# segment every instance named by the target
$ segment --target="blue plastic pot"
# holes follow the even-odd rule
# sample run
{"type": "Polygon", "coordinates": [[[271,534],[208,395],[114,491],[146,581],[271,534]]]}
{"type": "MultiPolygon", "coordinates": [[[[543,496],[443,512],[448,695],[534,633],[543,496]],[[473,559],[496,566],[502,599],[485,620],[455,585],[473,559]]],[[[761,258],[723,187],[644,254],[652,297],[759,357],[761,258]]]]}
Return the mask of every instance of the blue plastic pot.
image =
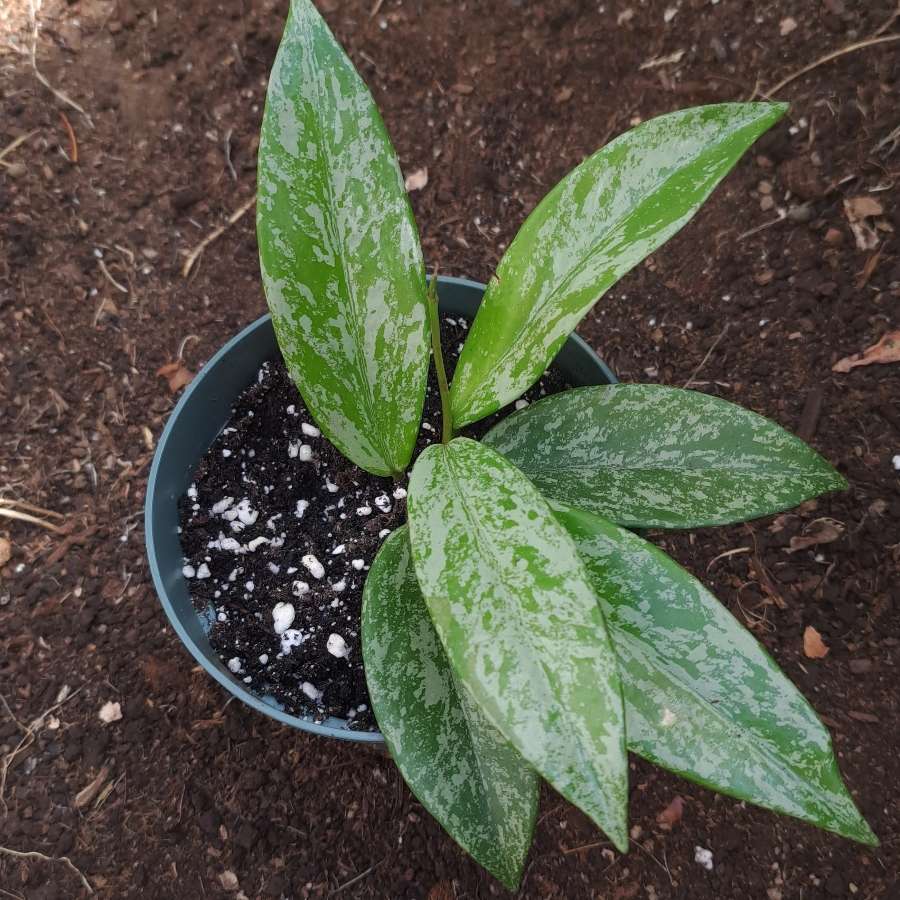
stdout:
{"type": "MultiPolygon", "coordinates": [[[[381,733],[350,730],[346,719],[330,718],[321,723],[287,713],[272,700],[260,697],[234,676],[219,659],[208,640],[209,621],[195,610],[182,571],[183,557],[177,529],[179,524],[178,502],[191,483],[196,466],[230,418],[233,405],[240,393],[255,381],[261,364],[280,356],[270,318],[267,314],[251,324],[219,350],[191,382],[173,411],[160,438],[149,477],[145,509],[146,548],[156,592],[174,629],[198,663],[233,695],[252,708],[283,723],[319,735],[368,743],[382,743],[381,733]]],[[[582,339],[574,334],[570,336],[554,361],[569,382],[577,386],[616,383],[615,376],[582,339]]],[[[442,313],[473,319],[483,294],[484,285],[464,279],[439,277],[439,300],[442,313]]]]}

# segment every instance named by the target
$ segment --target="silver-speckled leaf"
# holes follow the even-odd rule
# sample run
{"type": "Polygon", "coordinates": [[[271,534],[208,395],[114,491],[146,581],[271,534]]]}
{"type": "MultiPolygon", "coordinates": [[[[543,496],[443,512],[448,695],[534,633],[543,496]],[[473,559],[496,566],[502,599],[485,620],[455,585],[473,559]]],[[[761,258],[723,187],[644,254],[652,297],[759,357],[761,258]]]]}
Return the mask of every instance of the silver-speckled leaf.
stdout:
{"type": "Polygon", "coordinates": [[[417,582],[410,555],[408,532],[405,526],[391,534],[378,553],[366,581],[363,600],[362,633],[366,676],[375,715],[390,751],[410,789],[459,844],[511,890],[516,890],[532,838],[538,799],[539,778],[490,723],[457,682],[432,623],[417,582]]]}
{"type": "Polygon", "coordinates": [[[353,66],[309,0],[294,0],[270,78],[259,148],[257,226],[263,282],[279,345],[290,373],[321,430],[342,453],[365,470],[381,476],[405,470],[411,456],[421,416],[429,354],[427,341],[424,268],[418,237],[396,157],[374,101],[353,66]]]}
{"type": "Polygon", "coordinates": [[[810,706],[765,651],[703,585],[651,543],[590,513],[570,509],[557,512],[560,520],[570,532],[585,563],[604,612],[618,659],[626,705],[628,748],[635,753],[706,787],[797,818],[863,843],[878,843],[841,780],[828,733],[810,706]]]}
{"type": "Polygon", "coordinates": [[[824,492],[843,489],[847,484],[834,468],[806,444],[771,421],[734,404],[706,394],[658,385],[616,385],[575,389],[543,399],[499,422],[483,441],[505,455],[532,480],[548,498],[593,512],[628,527],[691,528],[743,521],[781,511],[824,492]]]}
{"type": "Polygon", "coordinates": [[[621,686],[603,617],[573,542],[533,485],[503,457],[476,441],[458,437],[447,445],[431,445],[416,461],[409,484],[409,523],[415,571],[437,632],[456,675],[495,726],[519,752],[561,794],[587,813],[623,852],[627,847],[627,766],[621,686]]]}
{"type": "Polygon", "coordinates": [[[482,418],[513,400],[537,380],[580,319],[609,287],[679,230],[687,222],[748,147],[788,109],[784,103],[727,103],[683,110],[655,118],[622,135],[576,167],[536,207],[513,240],[492,277],[457,364],[451,391],[453,421],[457,428],[482,418]]]}

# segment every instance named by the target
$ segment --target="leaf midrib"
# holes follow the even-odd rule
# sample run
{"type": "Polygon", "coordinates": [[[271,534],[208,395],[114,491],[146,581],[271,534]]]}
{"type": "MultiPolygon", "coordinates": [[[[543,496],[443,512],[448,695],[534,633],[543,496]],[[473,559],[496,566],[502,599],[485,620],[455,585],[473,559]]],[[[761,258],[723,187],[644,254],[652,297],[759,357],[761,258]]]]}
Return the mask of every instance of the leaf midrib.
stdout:
{"type": "MultiPolygon", "coordinates": [[[[691,696],[729,730],[735,728],[735,722],[687,681],[672,672],[672,668],[665,668],[653,664],[654,659],[661,659],[670,664],[669,658],[626,630],[615,624],[615,607],[607,601],[601,600],[601,605],[614,638],[614,644],[626,644],[636,656],[643,660],[650,670],[660,672],[691,696]]],[[[760,736],[763,745],[756,744],[748,737],[758,733],[743,725],[737,725],[742,741],[748,748],[752,757],[763,762],[766,767],[777,771],[785,768],[769,749],[768,738],[760,736]]],[[[800,793],[813,800],[822,792],[818,790],[809,790],[802,773],[793,762],[788,761],[786,766],[799,782],[800,793]]],[[[640,752],[634,748],[630,748],[634,752],[640,752]]],[[[676,673],[678,667],[673,667],[676,673]]]]}
{"type": "MultiPolygon", "coordinates": [[[[464,688],[459,684],[452,666],[448,657],[447,665],[451,680],[451,684],[464,717],[467,731],[467,739],[476,762],[477,774],[482,787],[481,794],[481,804],[495,836],[499,840],[502,835],[501,824],[505,817],[502,808],[495,810],[495,801],[499,803],[499,799],[490,788],[492,781],[485,772],[483,762],[476,743],[472,737],[475,729],[468,706],[468,702],[474,702],[463,697],[462,692],[464,688]]],[[[438,637],[438,643],[444,653],[446,653],[438,637]]]]}
{"type": "MultiPolygon", "coordinates": [[[[344,232],[337,224],[335,193],[331,174],[334,170],[332,156],[321,113],[324,108],[321,80],[318,76],[318,69],[314,67],[312,74],[318,103],[313,111],[321,137],[322,159],[317,155],[316,162],[321,172],[324,163],[325,169],[322,180],[326,188],[329,204],[328,211],[339,247],[339,271],[340,279],[353,311],[354,348],[356,355],[357,370],[362,374],[362,399],[371,429],[367,436],[380,451],[381,461],[390,469],[394,463],[382,440],[383,434],[374,411],[374,398],[370,384],[365,372],[362,336],[362,326],[359,313],[360,308],[346,268],[346,244],[344,232]]],[[[304,59],[315,58],[312,44],[317,39],[310,28],[304,59]]],[[[328,28],[323,22],[316,22],[318,31],[328,28]]],[[[337,47],[339,57],[343,52],[337,47]]],[[[311,68],[305,66],[308,73],[311,68]]]]}
{"type": "MultiPolygon", "coordinates": [[[[643,207],[652,194],[661,192],[674,177],[679,170],[694,164],[711,150],[705,147],[701,152],[694,154],[688,162],[683,163],[657,184],[654,190],[643,193],[640,199],[628,212],[614,219],[608,224],[600,237],[590,245],[587,252],[581,256],[580,262],[574,264],[558,283],[550,291],[544,299],[533,305],[522,324],[518,327],[508,345],[508,349],[498,356],[494,368],[500,367],[507,358],[514,355],[523,335],[532,330],[532,323],[555,299],[557,294],[563,291],[597,254],[600,247],[614,231],[627,224],[643,207]]],[[[615,283],[616,278],[602,289],[594,301],[595,303],[615,283]]],[[[541,316],[542,321],[549,317],[541,316]]]]}
{"type": "MultiPolygon", "coordinates": [[[[464,516],[471,527],[471,531],[484,538],[482,546],[494,547],[494,542],[482,529],[478,520],[474,518],[462,493],[452,457],[452,451],[447,447],[443,447],[443,452],[446,460],[450,480],[459,498],[457,506],[462,507],[464,516]]],[[[601,797],[605,797],[605,788],[598,779],[593,761],[587,754],[581,740],[575,740],[579,756],[583,764],[582,771],[590,771],[595,786],[595,790],[601,797]]],[[[548,707],[553,705],[552,692],[548,695],[549,684],[545,675],[541,682],[541,690],[545,703],[548,707]],[[550,703],[546,702],[549,695],[550,703]]],[[[526,637],[522,642],[533,648],[533,644],[530,639],[531,633],[528,628],[523,629],[521,624],[521,617],[517,615],[515,621],[519,632],[525,631],[526,637]]],[[[492,573],[500,569],[499,560],[494,552],[487,555],[498,563],[491,569],[492,573]]],[[[538,668],[544,673],[544,667],[538,656],[538,668]]],[[[499,586],[507,593],[505,585],[501,581],[499,586]]],[[[582,730],[577,727],[573,727],[573,731],[577,733],[582,730]]],[[[576,805],[581,806],[574,798],[569,797],[576,805]]],[[[570,717],[566,715],[564,720],[571,721],[570,717]]],[[[501,734],[505,738],[502,729],[498,728],[501,734]]],[[[491,577],[496,585],[496,578],[491,577]]],[[[609,636],[607,632],[607,641],[609,644],[609,636]]],[[[624,717],[624,700],[622,711],[624,717]]],[[[519,608],[513,603],[514,608],[519,608]]]]}
{"type": "Polygon", "coordinates": [[[798,468],[780,465],[772,468],[758,467],[745,469],[731,465],[706,465],[702,466],[682,465],[632,465],[601,462],[581,465],[570,463],[539,465],[533,465],[527,461],[515,464],[526,474],[537,476],[556,473],[573,473],[579,475],[591,475],[603,470],[649,473],[687,472],[701,474],[708,472],[735,472],[741,475],[759,475],[763,476],[784,475],[828,475],[824,472],[811,472],[798,468]]]}

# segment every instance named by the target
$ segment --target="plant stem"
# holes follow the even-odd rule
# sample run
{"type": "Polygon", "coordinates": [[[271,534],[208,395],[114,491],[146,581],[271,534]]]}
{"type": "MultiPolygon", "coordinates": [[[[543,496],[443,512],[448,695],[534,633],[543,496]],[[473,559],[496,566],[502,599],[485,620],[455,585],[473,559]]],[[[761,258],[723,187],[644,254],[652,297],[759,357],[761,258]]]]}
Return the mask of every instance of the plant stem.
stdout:
{"type": "Polygon", "coordinates": [[[442,413],[442,443],[447,444],[453,437],[449,392],[441,345],[439,309],[437,293],[437,273],[431,279],[428,290],[428,311],[430,323],[432,346],[435,366],[439,389],[442,413]]]}

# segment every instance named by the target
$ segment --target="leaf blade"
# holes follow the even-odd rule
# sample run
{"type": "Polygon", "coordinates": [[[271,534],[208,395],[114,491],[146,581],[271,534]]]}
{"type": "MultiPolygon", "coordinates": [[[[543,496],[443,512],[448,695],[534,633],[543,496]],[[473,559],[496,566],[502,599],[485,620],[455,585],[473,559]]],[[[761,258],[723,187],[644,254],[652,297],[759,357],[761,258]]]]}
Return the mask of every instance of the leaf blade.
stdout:
{"type": "Polygon", "coordinates": [[[609,287],[685,225],[750,144],[785,113],[785,104],[751,103],[696,107],[657,117],[620,136],[569,173],[536,207],[511,243],[487,289],[458,362],[451,393],[454,424],[459,428],[487,415],[516,398],[539,377],[584,314],[609,287]]]}
{"type": "Polygon", "coordinates": [[[807,701],[788,680],[767,653],[702,584],[653,545],[634,534],[589,513],[562,507],[556,515],[573,537],[588,570],[609,626],[619,663],[625,697],[629,749],[648,760],[714,790],[792,816],[863,843],[878,843],[843,783],[832,749],[830,736],[807,701]]]}
{"type": "Polygon", "coordinates": [[[373,474],[385,475],[404,470],[411,457],[423,403],[428,361],[424,267],[418,237],[396,156],[371,95],[310,0],[294,0],[269,81],[259,154],[257,223],[263,284],[285,363],[321,429],[346,457],[373,474]]]}
{"type": "Polygon", "coordinates": [[[540,400],[497,424],[484,438],[484,442],[506,456],[530,478],[549,499],[584,509],[628,527],[693,528],[744,521],[787,509],[823,492],[846,488],[846,481],[815,451],[776,424],[748,410],[710,395],[657,385],[618,385],[578,388],[540,400]]]}
{"type": "Polygon", "coordinates": [[[457,682],[431,621],[413,569],[406,525],[389,536],[373,562],[364,590],[362,624],[363,650],[367,680],[376,718],[394,759],[410,788],[460,846],[511,890],[516,890],[531,842],[537,810],[539,779],[515,751],[507,744],[457,682]]]}
{"type": "Polygon", "coordinates": [[[537,772],[596,821],[620,849],[627,847],[627,760],[625,755],[621,690],[603,619],[572,543],[534,487],[501,456],[473,441],[460,437],[447,445],[433,445],[418,458],[410,480],[408,508],[414,567],[434,624],[456,675],[493,724],[537,772]]]}

